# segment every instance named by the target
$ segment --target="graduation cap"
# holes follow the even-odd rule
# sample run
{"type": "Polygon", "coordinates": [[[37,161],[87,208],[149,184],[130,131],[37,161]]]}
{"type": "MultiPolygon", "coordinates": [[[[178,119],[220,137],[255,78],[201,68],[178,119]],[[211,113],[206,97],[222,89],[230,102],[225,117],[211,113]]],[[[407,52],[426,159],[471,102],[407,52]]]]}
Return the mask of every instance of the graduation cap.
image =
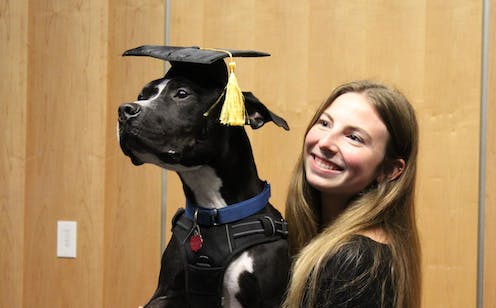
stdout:
{"type": "MultiPolygon", "coordinates": [[[[214,104],[211,109],[219,103],[224,97],[224,101],[220,116],[220,122],[225,125],[242,126],[246,123],[245,114],[244,98],[234,73],[236,65],[232,57],[259,57],[270,56],[270,54],[262,52],[249,50],[240,50],[187,47],[146,45],[125,51],[123,56],[147,56],[168,61],[172,65],[166,75],[170,77],[187,73],[189,78],[195,78],[195,76],[207,76],[207,78],[203,78],[201,82],[221,82],[225,89],[219,98],[214,104]],[[229,59],[227,66],[223,59],[228,57],[229,59]]],[[[205,115],[208,115],[208,110],[205,115]]]]}

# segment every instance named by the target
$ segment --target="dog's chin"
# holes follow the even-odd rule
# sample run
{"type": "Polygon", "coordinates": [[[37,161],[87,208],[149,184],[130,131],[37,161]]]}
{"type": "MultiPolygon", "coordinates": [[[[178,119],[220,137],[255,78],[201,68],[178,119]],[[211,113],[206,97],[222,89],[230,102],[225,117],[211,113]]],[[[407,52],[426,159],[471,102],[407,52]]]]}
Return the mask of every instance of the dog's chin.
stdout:
{"type": "Polygon", "coordinates": [[[158,158],[154,155],[148,153],[144,153],[130,149],[125,147],[121,147],[124,154],[129,157],[133,165],[138,166],[142,165],[146,163],[155,164],[157,164],[158,160],[158,158]]]}
{"type": "MultiPolygon", "coordinates": [[[[191,154],[191,149],[187,152],[182,144],[176,145],[166,145],[153,143],[154,141],[133,135],[123,134],[119,134],[119,142],[122,152],[129,157],[132,163],[137,166],[144,164],[153,164],[169,170],[175,171],[177,167],[181,168],[186,167],[193,167],[198,165],[196,161],[192,161],[190,157],[192,155],[184,155],[185,152],[191,154]]],[[[204,159],[205,155],[201,155],[202,159],[204,159]]]]}
{"type": "Polygon", "coordinates": [[[126,156],[128,156],[131,161],[133,165],[137,166],[142,165],[147,162],[141,158],[140,152],[133,150],[133,148],[128,144],[127,139],[120,137],[119,140],[119,144],[122,151],[126,156]]]}
{"type": "Polygon", "coordinates": [[[129,157],[133,165],[138,166],[144,164],[145,162],[143,161],[134,154],[133,151],[132,151],[124,146],[121,145],[121,149],[124,154],[129,157]]]}
{"type": "Polygon", "coordinates": [[[135,156],[129,155],[128,156],[130,159],[133,165],[138,166],[142,165],[146,162],[143,162],[135,156]]]}
{"type": "Polygon", "coordinates": [[[121,144],[121,148],[124,154],[129,157],[132,163],[137,166],[145,164],[153,164],[166,169],[175,169],[170,167],[176,165],[181,165],[181,155],[173,150],[170,150],[165,153],[156,153],[144,152],[140,150],[134,149],[127,146],[121,144]]]}

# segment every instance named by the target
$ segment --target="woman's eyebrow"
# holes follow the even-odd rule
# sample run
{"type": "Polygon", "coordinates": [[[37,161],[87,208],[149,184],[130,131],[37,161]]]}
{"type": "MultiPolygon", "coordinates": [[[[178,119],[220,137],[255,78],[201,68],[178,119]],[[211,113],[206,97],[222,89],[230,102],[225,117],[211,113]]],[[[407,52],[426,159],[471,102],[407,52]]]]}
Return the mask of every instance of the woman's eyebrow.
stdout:
{"type": "MultiPolygon", "coordinates": [[[[366,130],[361,127],[357,125],[346,125],[345,128],[347,130],[355,131],[361,133],[359,134],[363,134],[363,137],[369,140],[373,140],[372,139],[370,135],[366,130]]],[[[334,119],[331,114],[326,111],[325,111],[320,115],[326,117],[332,122],[334,122],[334,119]]]]}
{"type": "Polygon", "coordinates": [[[321,114],[321,118],[322,116],[326,116],[328,119],[333,120],[333,118],[330,113],[329,113],[326,111],[325,111],[321,114]]]}

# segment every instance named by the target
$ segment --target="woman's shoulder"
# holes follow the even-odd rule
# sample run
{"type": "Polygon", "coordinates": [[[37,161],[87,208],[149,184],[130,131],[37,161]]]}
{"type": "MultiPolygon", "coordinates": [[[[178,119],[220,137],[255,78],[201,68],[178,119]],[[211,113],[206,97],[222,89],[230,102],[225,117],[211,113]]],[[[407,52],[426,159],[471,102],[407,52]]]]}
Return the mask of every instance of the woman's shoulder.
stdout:
{"type": "Polygon", "coordinates": [[[339,247],[328,259],[324,264],[321,273],[321,277],[324,281],[328,279],[335,280],[353,280],[358,277],[372,279],[387,279],[390,273],[391,264],[392,258],[390,249],[387,244],[380,243],[364,235],[357,234],[352,236],[339,247]]]}
{"type": "Polygon", "coordinates": [[[390,307],[388,298],[393,296],[392,288],[391,257],[390,247],[386,244],[378,242],[366,236],[357,234],[350,237],[345,243],[340,246],[324,265],[320,274],[318,292],[319,294],[317,307],[330,307],[324,303],[332,303],[336,307],[380,307],[382,299],[386,299],[386,307],[390,307]]]}
{"type": "Polygon", "coordinates": [[[360,234],[356,234],[351,236],[336,250],[335,255],[337,257],[354,257],[364,261],[371,259],[373,257],[383,257],[387,258],[390,257],[390,246],[384,242],[380,242],[368,236],[360,234]]]}

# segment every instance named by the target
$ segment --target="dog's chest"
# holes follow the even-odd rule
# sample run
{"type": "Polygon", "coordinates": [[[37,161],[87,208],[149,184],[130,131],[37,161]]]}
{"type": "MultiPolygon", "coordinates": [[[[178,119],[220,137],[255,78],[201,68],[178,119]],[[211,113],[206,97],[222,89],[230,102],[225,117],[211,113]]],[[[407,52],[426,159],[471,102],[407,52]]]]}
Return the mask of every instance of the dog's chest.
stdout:
{"type": "Polygon", "coordinates": [[[173,238],[181,248],[182,259],[185,261],[186,291],[193,307],[236,307],[240,306],[235,296],[240,290],[240,277],[254,273],[255,267],[255,258],[249,254],[249,248],[260,244],[280,239],[281,235],[272,227],[276,223],[264,223],[265,220],[273,220],[266,213],[249,217],[233,223],[205,227],[200,226],[196,227],[190,219],[180,210],[174,219],[173,238]],[[200,247],[192,248],[191,242],[199,235],[202,237],[203,241],[200,247]]]}

